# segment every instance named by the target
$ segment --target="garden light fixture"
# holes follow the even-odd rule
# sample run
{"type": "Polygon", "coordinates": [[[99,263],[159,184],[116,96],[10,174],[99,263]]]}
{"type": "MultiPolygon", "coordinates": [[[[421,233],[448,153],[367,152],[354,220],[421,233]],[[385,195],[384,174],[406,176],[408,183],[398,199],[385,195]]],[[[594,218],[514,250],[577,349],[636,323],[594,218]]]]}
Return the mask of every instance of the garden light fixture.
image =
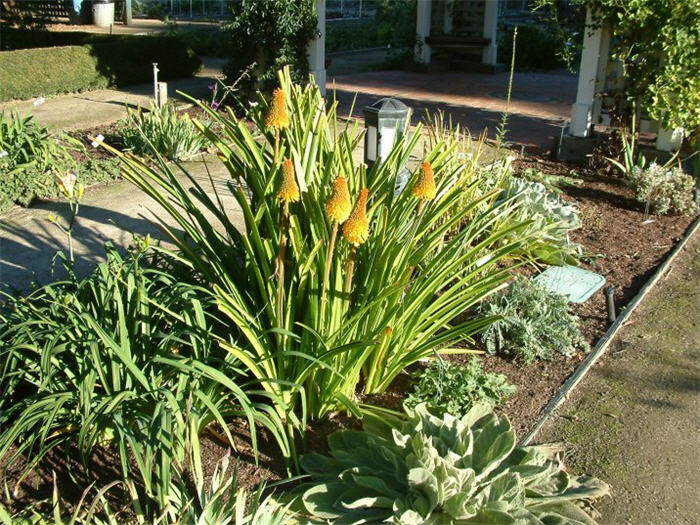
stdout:
{"type": "Polygon", "coordinates": [[[402,102],[393,98],[384,98],[363,109],[366,129],[364,155],[365,162],[368,166],[387,157],[397,139],[403,134],[410,117],[411,109],[402,102]]]}

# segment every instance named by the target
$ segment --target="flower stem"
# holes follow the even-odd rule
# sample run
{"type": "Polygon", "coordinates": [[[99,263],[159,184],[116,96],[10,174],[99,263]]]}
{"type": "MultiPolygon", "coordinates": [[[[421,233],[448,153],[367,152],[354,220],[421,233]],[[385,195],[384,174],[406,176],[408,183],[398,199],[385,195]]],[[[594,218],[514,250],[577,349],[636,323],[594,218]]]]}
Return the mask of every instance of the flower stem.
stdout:
{"type": "Polygon", "coordinates": [[[354,269],[355,262],[356,248],[355,246],[352,246],[350,254],[348,259],[346,277],[344,293],[349,297],[354,269]]]}
{"type": "Polygon", "coordinates": [[[336,243],[338,230],[338,226],[339,226],[337,221],[333,221],[332,231],[326,257],[326,263],[323,282],[322,289],[322,300],[325,304],[325,296],[329,286],[329,282],[331,265],[334,249],[336,243]]]}
{"type": "Polygon", "coordinates": [[[274,150],[274,162],[275,166],[278,163],[279,155],[280,130],[279,129],[275,129],[274,150]]]}
{"type": "Polygon", "coordinates": [[[279,328],[284,328],[284,309],[283,304],[285,273],[285,258],[287,239],[287,233],[289,210],[288,203],[285,201],[284,206],[281,228],[281,234],[280,243],[277,260],[277,313],[279,328]]]}

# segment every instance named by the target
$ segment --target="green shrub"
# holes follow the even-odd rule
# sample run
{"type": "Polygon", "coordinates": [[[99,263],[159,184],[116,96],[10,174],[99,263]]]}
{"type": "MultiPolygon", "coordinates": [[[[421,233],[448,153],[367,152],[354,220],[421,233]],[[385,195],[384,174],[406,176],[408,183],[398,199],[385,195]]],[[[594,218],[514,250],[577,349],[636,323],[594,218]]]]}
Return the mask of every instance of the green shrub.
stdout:
{"type": "MultiPolygon", "coordinates": [[[[93,33],[77,31],[55,31],[26,29],[9,27],[5,26],[2,31],[2,50],[8,50],[42,48],[50,47],[127,41],[135,36],[133,35],[112,35],[100,33],[93,33]]],[[[136,36],[137,39],[143,38],[136,36]]]]}
{"type": "Polygon", "coordinates": [[[674,214],[681,215],[692,215],[698,212],[698,203],[694,194],[695,186],[695,179],[678,168],[669,169],[653,162],[648,168],[633,167],[627,177],[628,182],[635,192],[635,196],[637,201],[646,205],[651,213],[658,215],[674,214]]]}
{"type": "Polygon", "coordinates": [[[232,40],[229,33],[222,29],[195,29],[184,27],[180,27],[175,25],[167,31],[167,35],[173,37],[180,39],[184,44],[193,49],[198,56],[228,58],[232,56],[232,40]]]}
{"type": "Polygon", "coordinates": [[[330,457],[314,453],[302,457],[301,464],[312,480],[298,489],[301,496],[297,509],[315,519],[333,523],[393,523],[405,525],[419,525],[427,523],[456,524],[558,523],[593,525],[591,501],[609,494],[609,486],[596,478],[569,475],[561,460],[562,449],[555,445],[516,447],[516,437],[507,418],[493,413],[487,406],[477,405],[460,419],[446,413],[431,413],[425,405],[418,405],[404,421],[384,415],[364,418],[364,431],[344,430],[331,435],[328,440],[330,457]]]}
{"type": "Polygon", "coordinates": [[[578,317],[569,312],[566,298],[548,291],[536,281],[517,276],[508,291],[494,295],[479,307],[483,315],[500,316],[499,320],[489,326],[481,336],[489,352],[515,356],[521,359],[527,364],[537,360],[550,360],[556,351],[566,356],[571,356],[577,350],[588,350],[588,345],[578,327],[578,317]]]}
{"type": "MultiPolygon", "coordinates": [[[[518,27],[518,32],[515,61],[515,69],[520,70],[546,70],[560,68],[567,65],[563,58],[562,49],[568,44],[558,35],[536,26],[522,25],[518,27]]],[[[512,57],[514,27],[510,27],[502,36],[498,52],[500,57],[512,57]]]]}
{"type": "Polygon", "coordinates": [[[4,469],[14,466],[24,454],[28,460],[21,465],[23,476],[50,451],[62,446],[77,451],[85,469],[95,446],[112,446],[119,460],[118,467],[132,494],[141,504],[139,511],[144,523],[151,523],[180,498],[182,483],[189,483],[189,468],[201,471],[198,436],[210,423],[219,422],[230,442],[234,442],[222,417],[248,416],[254,434],[255,409],[236,382],[240,378],[233,357],[218,349],[212,335],[216,322],[209,313],[213,306],[210,293],[163,271],[147,267],[147,241],[140,240],[135,255],[123,259],[114,248],[107,246],[107,261],[99,265],[89,277],[47,285],[22,298],[6,296],[9,308],[0,312],[0,359],[3,364],[0,387],[5,394],[0,401],[0,459],[4,469]]]}
{"type": "Polygon", "coordinates": [[[178,39],[169,37],[144,36],[118,42],[98,43],[79,46],[69,46],[35,49],[24,49],[0,52],[0,71],[12,71],[12,75],[4,75],[0,88],[0,101],[73,92],[145,82],[152,79],[152,62],[158,62],[160,71],[159,78],[163,80],[193,75],[199,68],[201,63],[197,56],[178,39]]]}
{"type": "Polygon", "coordinates": [[[187,115],[180,116],[173,105],[168,104],[158,107],[152,104],[149,111],[144,111],[139,107],[135,112],[128,108],[128,116],[126,120],[122,121],[119,132],[127,151],[140,155],[152,155],[154,152],[169,160],[180,160],[189,158],[200,152],[205,147],[206,139],[194,125],[187,115]]]}
{"type": "Polygon", "coordinates": [[[232,21],[224,27],[229,33],[232,44],[230,59],[224,68],[226,83],[232,86],[251,65],[255,64],[254,72],[238,83],[243,96],[253,95],[256,88],[269,94],[277,83],[277,71],[284,66],[289,65],[293,79],[298,82],[307,82],[309,70],[307,53],[309,42],[317,36],[317,19],[313,0],[244,0],[230,4],[232,21]]]}
{"type": "Polygon", "coordinates": [[[430,406],[442,409],[456,416],[460,417],[467,413],[475,404],[484,403],[494,406],[500,405],[511,395],[515,392],[515,387],[508,383],[505,375],[483,371],[478,358],[474,357],[465,365],[456,364],[439,359],[432,362],[429,366],[418,374],[418,381],[405,401],[405,406],[411,408],[421,403],[426,403],[430,406]]]}

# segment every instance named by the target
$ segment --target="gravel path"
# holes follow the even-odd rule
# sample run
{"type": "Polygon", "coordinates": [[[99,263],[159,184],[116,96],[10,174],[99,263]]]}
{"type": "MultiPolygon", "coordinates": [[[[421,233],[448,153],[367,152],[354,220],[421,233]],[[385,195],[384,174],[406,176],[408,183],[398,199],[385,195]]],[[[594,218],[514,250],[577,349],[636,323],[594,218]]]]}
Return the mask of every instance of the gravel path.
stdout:
{"type": "Polygon", "coordinates": [[[567,463],[574,471],[599,477],[612,485],[614,496],[598,505],[604,524],[667,525],[700,523],[700,499],[697,492],[700,481],[700,457],[698,453],[700,424],[700,235],[696,234],[674,263],[671,270],[624,326],[603,360],[596,365],[579,388],[536,438],[538,442],[563,441],[569,445],[567,463]]]}

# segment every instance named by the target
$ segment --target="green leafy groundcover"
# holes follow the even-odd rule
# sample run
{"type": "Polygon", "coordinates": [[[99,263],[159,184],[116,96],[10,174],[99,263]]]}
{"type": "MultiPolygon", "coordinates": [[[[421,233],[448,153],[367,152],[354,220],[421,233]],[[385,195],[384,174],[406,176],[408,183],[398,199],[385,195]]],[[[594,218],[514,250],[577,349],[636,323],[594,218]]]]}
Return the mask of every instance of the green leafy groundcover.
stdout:
{"type": "Polygon", "coordinates": [[[508,383],[505,375],[501,374],[483,371],[480,362],[475,356],[465,365],[450,362],[439,358],[431,362],[430,366],[418,375],[418,380],[405,401],[405,406],[412,408],[423,402],[435,407],[442,408],[455,415],[463,415],[474,405],[480,403],[495,406],[502,404],[516,390],[515,386],[508,383]]]}
{"type": "Polygon", "coordinates": [[[163,80],[194,75],[202,63],[194,52],[178,38],[158,36],[144,36],[116,42],[96,43],[86,45],[0,51],[0,71],[6,72],[11,71],[12,75],[4,74],[0,85],[0,101],[21,99],[102,88],[113,86],[120,86],[149,81],[152,77],[152,63],[157,62],[160,70],[159,78],[163,80]]]}
{"type": "Polygon", "coordinates": [[[326,523],[392,523],[405,525],[470,523],[475,524],[595,524],[591,502],[609,493],[609,485],[593,477],[569,475],[560,458],[561,447],[553,445],[516,447],[516,436],[507,417],[495,415],[487,405],[476,405],[461,420],[447,413],[431,412],[425,404],[420,404],[403,420],[386,415],[365,417],[364,431],[348,430],[339,431],[329,437],[330,457],[314,453],[302,457],[301,464],[313,481],[300,486],[295,510],[326,523]]]}

